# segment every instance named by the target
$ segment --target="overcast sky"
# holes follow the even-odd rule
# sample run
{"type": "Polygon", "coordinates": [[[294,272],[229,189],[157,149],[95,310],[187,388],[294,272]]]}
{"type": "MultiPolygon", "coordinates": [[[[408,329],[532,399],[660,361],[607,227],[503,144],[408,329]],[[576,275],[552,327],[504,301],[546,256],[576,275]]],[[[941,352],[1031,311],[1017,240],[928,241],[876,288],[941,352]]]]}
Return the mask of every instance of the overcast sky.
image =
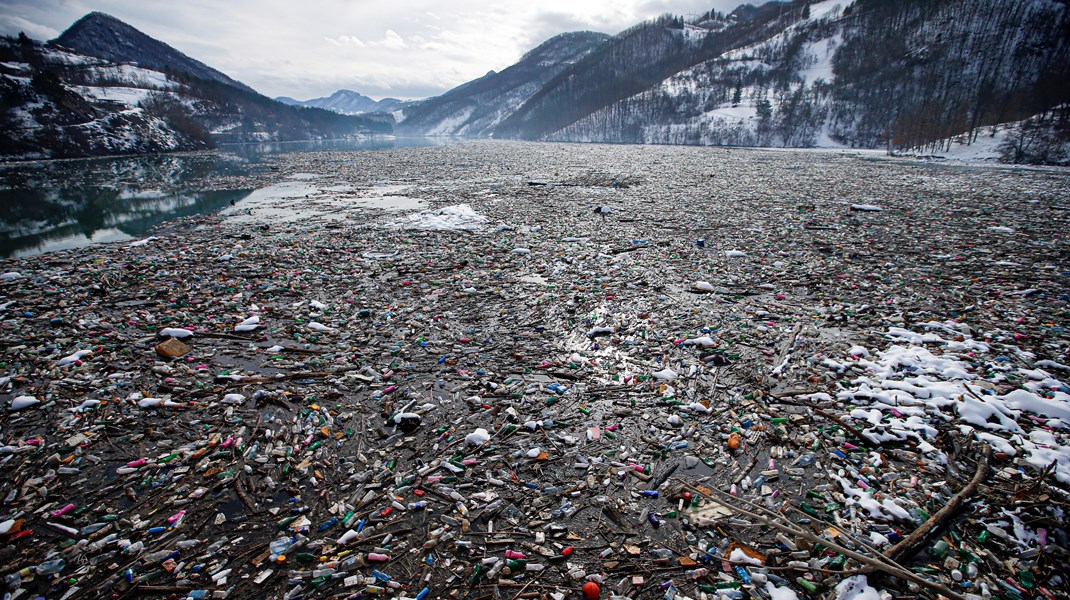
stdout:
{"type": "Polygon", "coordinates": [[[516,62],[524,53],[559,32],[591,30],[614,34],[639,22],[667,12],[688,15],[715,9],[727,12],[743,2],[736,0],[217,0],[0,0],[0,33],[12,35],[22,31],[34,39],[51,40],[81,16],[93,10],[107,13],[270,96],[288,95],[302,100],[327,95],[338,89],[350,89],[374,97],[422,98],[435,95],[493,70],[500,70],[516,62]]]}

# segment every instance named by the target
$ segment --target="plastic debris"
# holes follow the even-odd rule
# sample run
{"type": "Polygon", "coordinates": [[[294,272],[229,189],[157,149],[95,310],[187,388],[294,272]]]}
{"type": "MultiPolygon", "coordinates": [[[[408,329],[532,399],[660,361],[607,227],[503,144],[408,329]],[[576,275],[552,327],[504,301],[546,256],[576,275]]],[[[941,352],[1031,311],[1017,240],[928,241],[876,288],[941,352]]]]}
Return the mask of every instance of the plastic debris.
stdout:
{"type": "Polygon", "coordinates": [[[1065,508],[1070,484],[1070,349],[1065,235],[1070,186],[1063,172],[931,166],[840,154],[670,147],[595,147],[489,141],[385,152],[279,154],[253,180],[256,197],[217,214],[184,218],[140,242],[107,244],[5,261],[0,278],[0,468],[0,572],[12,597],[337,598],[818,598],[1051,598],[1067,596],[1065,508]]]}

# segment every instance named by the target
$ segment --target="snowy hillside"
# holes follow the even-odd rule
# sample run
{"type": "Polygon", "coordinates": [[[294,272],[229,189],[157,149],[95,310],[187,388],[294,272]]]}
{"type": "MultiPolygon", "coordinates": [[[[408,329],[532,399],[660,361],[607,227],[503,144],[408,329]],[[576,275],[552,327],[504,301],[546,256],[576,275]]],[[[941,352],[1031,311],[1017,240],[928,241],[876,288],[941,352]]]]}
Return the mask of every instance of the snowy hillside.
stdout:
{"type": "Polygon", "coordinates": [[[994,0],[982,3],[959,0],[891,3],[878,0],[827,0],[807,5],[797,4],[777,17],[768,35],[682,70],[643,91],[607,105],[541,137],[552,140],[761,146],[897,148],[917,146],[966,133],[966,143],[974,143],[979,128],[1024,118],[1070,100],[1070,46],[1063,32],[1070,24],[1066,5],[1047,1],[994,0]]]}
{"type": "MultiPolygon", "coordinates": [[[[170,151],[206,147],[206,139],[178,129],[161,115],[145,108],[147,99],[154,96],[189,105],[194,101],[179,94],[177,85],[160,72],[129,65],[117,65],[104,60],[55,49],[44,49],[28,58],[37,64],[35,69],[29,62],[9,61],[0,63],[0,87],[5,99],[0,135],[3,141],[1,158],[12,159],[170,151]],[[66,84],[56,74],[62,72],[68,75],[66,84]]],[[[10,42],[2,48],[9,52],[13,50],[10,42]]]]}
{"type": "MultiPolygon", "coordinates": [[[[798,1],[741,6],[727,16],[714,11],[688,19],[667,16],[629,28],[555,76],[490,132],[494,137],[567,141],[762,146],[905,149],[966,134],[966,144],[975,143],[979,129],[1014,122],[1061,107],[1048,133],[1064,137],[1070,127],[1070,40],[1070,11],[1065,3],[1048,0],[824,0],[817,2],[798,1]]],[[[1018,152],[1019,161],[1043,160],[1040,153],[1018,152]]]]}
{"type": "Polygon", "coordinates": [[[1052,111],[1036,115],[1024,120],[985,127],[921,145],[898,150],[896,155],[970,162],[992,162],[1058,165],[1070,166],[1070,137],[1065,129],[1057,127],[1058,119],[1070,110],[1070,106],[1061,106],[1052,111]]]}
{"type": "Polygon", "coordinates": [[[7,38],[0,41],[0,141],[6,157],[77,156],[116,152],[150,152],[202,147],[214,142],[304,139],[382,133],[600,142],[800,147],[874,148],[930,154],[980,143],[1004,161],[1060,163],[1060,149],[1070,132],[1070,4],[1053,0],[795,0],[740,6],[727,15],[716,11],[686,17],[667,15],[638,24],[614,36],[591,32],[563,33],[548,40],[499,73],[492,71],[441,95],[404,106],[342,90],[324,99],[276,102],[106,15],[91,13],[56,40],[81,46],[79,50],[7,38]],[[1015,130],[998,144],[982,132],[1015,130]],[[363,117],[338,114],[368,111],[363,117]]]}
{"type": "Polygon", "coordinates": [[[808,18],[799,20],[760,42],[736,48],[671,76],[654,88],[624,99],[591,114],[549,136],[553,140],[752,146],[837,147],[843,145],[831,139],[827,127],[827,100],[835,83],[832,60],[842,40],[838,22],[850,0],[827,0],[810,7],[808,18]]]}
{"type": "Polygon", "coordinates": [[[397,126],[399,133],[426,135],[486,135],[496,126],[511,115],[558,74],[600,47],[610,37],[603,34],[588,32],[573,32],[556,36],[530,51],[515,64],[498,73],[493,71],[480,78],[462,85],[440,96],[418,102],[404,109],[397,126]]]}
{"type": "Polygon", "coordinates": [[[101,58],[114,63],[135,63],[145,68],[176,73],[183,73],[201,80],[210,81],[255,93],[253,89],[215,69],[186,55],[165,43],[149,36],[116,18],[101,12],[90,12],[73,24],[57,38],[51,41],[54,45],[72,50],[83,55],[101,58]]]}
{"type": "MultiPolygon", "coordinates": [[[[166,72],[130,62],[118,62],[23,38],[0,38],[0,160],[93,156],[109,154],[150,153],[207,148],[217,142],[323,138],[370,133],[390,133],[389,122],[342,115],[318,109],[287,106],[240,87],[218,80],[222,75],[207,80],[190,73],[171,70],[166,72]]],[[[200,63],[194,63],[199,72],[219,73],[200,63]]],[[[134,57],[146,54],[142,49],[127,48],[134,57]]]]}

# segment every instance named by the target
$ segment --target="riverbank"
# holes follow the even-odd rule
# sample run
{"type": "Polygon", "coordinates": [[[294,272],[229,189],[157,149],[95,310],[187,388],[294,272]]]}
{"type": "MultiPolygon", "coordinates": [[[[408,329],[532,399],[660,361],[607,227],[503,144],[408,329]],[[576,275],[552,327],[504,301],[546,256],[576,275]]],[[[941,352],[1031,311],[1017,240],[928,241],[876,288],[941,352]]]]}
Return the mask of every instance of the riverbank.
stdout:
{"type": "Polygon", "coordinates": [[[227,591],[230,598],[390,594],[405,596],[576,594],[587,581],[631,598],[733,594],[800,596],[877,589],[934,598],[939,584],[959,594],[1018,587],[1067,593],[1058,564],[1067,542],[1062,510],[1070,483],[1067,230],[1068,177],[1058,172],[935,168],[833,154],[699,148],[476,142],[437,147],[272,156],[251,183],[265,192],[213,214],[188,217],[146,239],[2,261],[3,393],[0,532],[8,582],[51,598],[227,591]],[[963,500],[970,507],[897,556],[929,583],[857,570],[929,520],[979,472],[983,480],[963,500]]]}

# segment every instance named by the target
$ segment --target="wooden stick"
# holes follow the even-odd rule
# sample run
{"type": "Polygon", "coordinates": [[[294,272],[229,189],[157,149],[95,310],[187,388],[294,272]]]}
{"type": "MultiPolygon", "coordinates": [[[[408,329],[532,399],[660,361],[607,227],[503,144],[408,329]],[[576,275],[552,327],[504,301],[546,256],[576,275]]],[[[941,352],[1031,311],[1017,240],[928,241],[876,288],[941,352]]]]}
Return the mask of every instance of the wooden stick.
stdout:
{"type": "Polygon", "coordinates": [[[247,495],[241,483],[240,477],[235,477],[233,481],[235,490],[240,500],[250,513],[254,513],[256,509],[255,504],[247,495]]]}
{"type": "Polygon", "coordinates": [[[1027,496],[1033,493],[1047,478],[1057,465],[1058,463],[1057,459],[1053,459],[1053,461],[1046,467],[1042,473],[1031,482],[1029,486],[1021,489],[1016,489],[1014,496],[1015,501],[1021,501],[1027,496]]]}
{"type": "MultiPolygon", "coordinates": [[[[874,569],[901,579],[912,581],[921,585],[935,590],[953,600],[966,600],[964,596],[937,582],[927,580],[882,556],[878,558],[869,557],[814,534],[804,529],[788,525],[736,506],[730,506],[732,510],[747,517],[760,521],[776,529],[789,534],[804,538],[814,543],[821,544],[827,548],[844,555],[874,569]]],[[[717,499],[685,482],[677,480],[694,493],[698,494],[720,503],[725,501],[717,499]]]]}
{"type": "Polygon", "coordinates": [[[521,597],[526,590],[537,580],[533,579],[528,582],[518,591],[516,595],[514,595],[513,600],[516,600],[521,597]]]}
{"type": "Polygon", "coordinates": [[[969,484],[961,490],[936,513],[908,536],[895,545],[884,552],[884,556],[890,559],[895,560],[912,556],[918,551],[919,547],[932,532],[942,527],[946,522],[975,491],[987,474],[989,458],[991,453],[991,446],[986,444],[981,456],[978,460],[975,473],[969,484]]]}
{"type": "Polygon", "coordinates": [[[176,593],[180,593],[192,591],[200,589],[206,589],[210,591],[213,591],[219,588],[209,588],[185,586],[163,586],[143,585],[139,585],[135,586],[135,593],[156,593],[161,594],[176,593]]]}
{"type": "Polygon", "coordinates": [[[874,447],[879,447],[881,443],[871,438],[864,432],[846,423],[842,418],[819,407],[809,402],[788,400],[783,397],[778,397],[779,403],[808,408],[824,418],[828,419],[845,430],[850,435],[868,445],[874,447]]]}
{"type": "Polygon", "coordinates": [[[316,378],[321,378],[330,376],[336,373],[323,371],[321,372],[301,372],[293,373],[277,376],[256,376],[244,377],[241,379],[229,381],[226,387],[236,387],[249,384],[260,383],[266,383],[278,381],[286,381],[295,379],[316,378]]]}

